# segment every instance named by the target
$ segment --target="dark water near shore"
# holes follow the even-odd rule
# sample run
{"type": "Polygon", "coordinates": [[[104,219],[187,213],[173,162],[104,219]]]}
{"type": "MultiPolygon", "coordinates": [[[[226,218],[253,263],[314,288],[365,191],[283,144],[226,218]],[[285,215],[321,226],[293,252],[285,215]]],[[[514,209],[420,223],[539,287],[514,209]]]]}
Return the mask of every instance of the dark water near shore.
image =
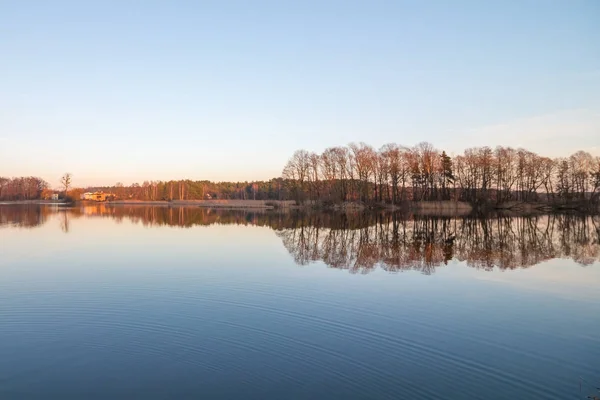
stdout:
{"type": "Polygon", "coordinates": [[[395,214],[308,214],[133,206],[98,206],[67,209],[43,206],[0,206],[0,399],[185,398],[235,399],[583,399],[600,385],[600,217],[561,215],[438,218],[395,214]]]}

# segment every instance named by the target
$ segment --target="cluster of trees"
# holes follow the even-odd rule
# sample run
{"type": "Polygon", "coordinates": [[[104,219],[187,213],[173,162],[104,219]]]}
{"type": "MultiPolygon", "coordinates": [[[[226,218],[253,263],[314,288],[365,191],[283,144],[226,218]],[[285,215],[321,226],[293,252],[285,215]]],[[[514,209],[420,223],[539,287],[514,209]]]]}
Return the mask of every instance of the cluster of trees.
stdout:
{"type": "Polygon", "coordinates": [[[499,203],[513,200],[566,202],[578,200],[598,200],[600,193],[600,157],[594,157],[586,152],[580,151],[566,158],[550,158],[541,156],[527,150],[500,146],[493,149],[486,147],[469,148],[462,154],[452,158],[444,151],[437,150],[431,144],[424,142],[412,147],[406,147],[393,143],[384,145],[379,151],[364,143],[328,148],[321,154],[300,150],[296,151],[284,167],[282,176],[288,187],[288,193],[297,201],[307,200],[337,202],[353,201],[398,203],[405,201],[440,200],[460,200],[474,203],[493,201],[499,203]]]}
{"type": "Polygon", "coordinates": [[[38,177],[18,177],[12,178],[0,177],[0,201],[29,200],[41,199],[47,197],[51,192],[49,189],[49,183],[38,177]]]}
{"type": "MultiPolygon", "coordinates": [[[[19,177],[9,178],[0,176],[0,201],[16,201],[29,200],[50,199],[52,194],[58,193],[50,188],[50,184],[43,179],[38,177],[19,177]]],[[[60,183],[64,190],[60,194],[62,198],[68,198],[71,194],[70,190],[71,188],[72,176],[69,172],[61,176],[60,183]]],[[[75,199],[79,199],[79,190],[75,199]]]]}

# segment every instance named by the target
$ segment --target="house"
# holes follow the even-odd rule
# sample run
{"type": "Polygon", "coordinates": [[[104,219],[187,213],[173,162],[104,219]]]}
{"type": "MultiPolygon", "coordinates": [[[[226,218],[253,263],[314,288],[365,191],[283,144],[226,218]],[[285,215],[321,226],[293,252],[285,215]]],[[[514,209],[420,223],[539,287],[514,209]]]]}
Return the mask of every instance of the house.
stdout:
{"type": "Polygon", "coordinates": [[[113,199],[114,197],[115,196],[110,193],[98,192],[87,192],[81,195],[82,200],[96,201],[101,202],[106,201],[110,199],[113,199]]]}

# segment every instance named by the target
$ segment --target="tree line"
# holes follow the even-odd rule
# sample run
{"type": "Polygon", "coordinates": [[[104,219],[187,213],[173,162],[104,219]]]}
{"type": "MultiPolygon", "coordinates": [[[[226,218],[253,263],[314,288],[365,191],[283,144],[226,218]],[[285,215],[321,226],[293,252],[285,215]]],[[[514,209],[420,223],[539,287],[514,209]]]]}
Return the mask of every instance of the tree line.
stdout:
{"type": "Polygon", "coordinates": [[[197,181],[191,180],[145,181],[141,184],[135,183],[128,185],[119,182],[114,185],[108,186],[73,187],[73,174],[67,173],[60,178],[60,190],[53,191],[45,180],[37,177],[22,177],[8,178],[0,177],[0,201],[11,201],[49,199],[52,193],[59,194],[60,199],[79,200],[82,193],[100,191],[114,194],[116,199],[125,200],[161,201],[182,200],[222,199],[249,200],[283,200],[291,198],[288,192],[290,185],[281,178],[276,178],[264,181],[244,182],[213,182],[206,180],[197,181]]]}
{"type": "Polygon", "coordinates": [[[498,146],[494,149],[487,147],[468,148],[462,154],[452,157],[427,142],[423,142],[413,147],[407,147],[394,143],[386,144],[378,150],[364,143],[328,148],[320,154],[303,150],[296,150],[283,169],[282,178],[288,186],[287,194],[297,201],[305,200],[336,203],[352,201],[389,203],[393,204],[409,201],[454,200],[474,203],[518,201],[542,201],[549,202],[598,201],[600,194],[600,158],[583,151],[579,151],[566,158],[548,158],[524,149],[498,146]]]}
{"type": "MultiPolygon", "coordinates": [[[[206,180],[145,181],[127,186],[121,183],[110,186],[96,186],[83,189],[73,188],[71,174],[65,174],[61,179],[61,196],[77,200],[84,191],[101,191],[114,194],[117,199],[126,199],[152,201],[219,199],[254,200],[292,200],[322,205],[351,202],[399,204],[410,201],[441,201],[445,200],[464,201],[475,204],[517,201],[559,204],[580,203],[598,203],[600,199],[600,158],[580,150],[569,157],[557,158],[545,157],[524,149],[479,147],[466,149],[462,154],[452,157],[427,142],[423,142],[412,148],[393,143],[384,145],[378,151],[368,144],[362,143],[328,148],[320,154],[303,150],[296,151],[283,168],[281,177],[268,180],[251,182],[213,182],[206,180]]],[[[45,198],[51,193],[47,182],[37,177],[0,178],[0,200],[31,200],[45,198]]]]}
{"type": "Polygon", "coordinates": [[[248,200],[282,200],[290,197],[288,190],[289,185],[280,177],[266,181],[244,182],[213,182],[206,180],[197,181],[193,180],[145,181],[141,184],[135,183],[127,186],[120,182],[112,186],[101,186],[87,187],[85,191],[101,191],[113,193],[117,199],[126,199],[152,201],[223,199],[248,200]]]}
{"type": "Polygon", "coordinates": [[[0,177],[0,201],[31,200],[40,199],[46,197],[51,193],[48,182],[38,177],[16,177],[12,178],[0,177]]]}

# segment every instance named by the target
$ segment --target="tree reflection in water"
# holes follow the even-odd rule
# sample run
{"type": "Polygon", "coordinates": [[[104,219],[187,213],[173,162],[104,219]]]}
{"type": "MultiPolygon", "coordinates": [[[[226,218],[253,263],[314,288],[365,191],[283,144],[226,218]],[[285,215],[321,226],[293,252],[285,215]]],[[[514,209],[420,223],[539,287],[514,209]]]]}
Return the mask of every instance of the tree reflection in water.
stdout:
{"type": "Polygon", "coordinates": [[[559,214],[528,216],[505,216],[499,215],[484,217],[439,218],[410,215],[377,215],[376,221],[353,229],[340,226],[334,227],[311,223],[278,231],[279,236],[297,263],[302,265],[321,260],[330,267],[348,269],[354,273],[366,273],[379,266],[388,271],[418,270],[426,274],[434,273],[435,268],[446,264],[453,259],[466,262],[468,266],[488,270],[497,267],[501,269],[512,269],[532,266],[549,259],[565,257],[585,266],[600,260],[600,218],[589,216],[559,214]]]}
{"type": "Polygon", "coordinates": [[[354,273],[367,273],[377,267],[390,272],[416,270],[430,274],[453,259],[466,262],[468,266],[488,270],[493,268],[510,269],[532,266],[546,260],[564,257],[583,265],[600,261],[600,216],[562,214],[511,216],[499,214],[485,216],[443,217],[421,216],[412,214],[363,212],[351,213],[315,213],[210,209],[194,207],[135,206],[99,204],[63,209],[45,206],[0,206],[0,226],[30,228],[44,224],[51,214],[60,213],[62,227],[69,227],[69,219],[88,218],[109,218],[120,222],[127,220],[147,226],[172,226],[185,228],[218,224],[252,225],[269,227],[274,230],[297,263],[303,265],[320,261],[333,268],[347,269],[354,273]]]}

